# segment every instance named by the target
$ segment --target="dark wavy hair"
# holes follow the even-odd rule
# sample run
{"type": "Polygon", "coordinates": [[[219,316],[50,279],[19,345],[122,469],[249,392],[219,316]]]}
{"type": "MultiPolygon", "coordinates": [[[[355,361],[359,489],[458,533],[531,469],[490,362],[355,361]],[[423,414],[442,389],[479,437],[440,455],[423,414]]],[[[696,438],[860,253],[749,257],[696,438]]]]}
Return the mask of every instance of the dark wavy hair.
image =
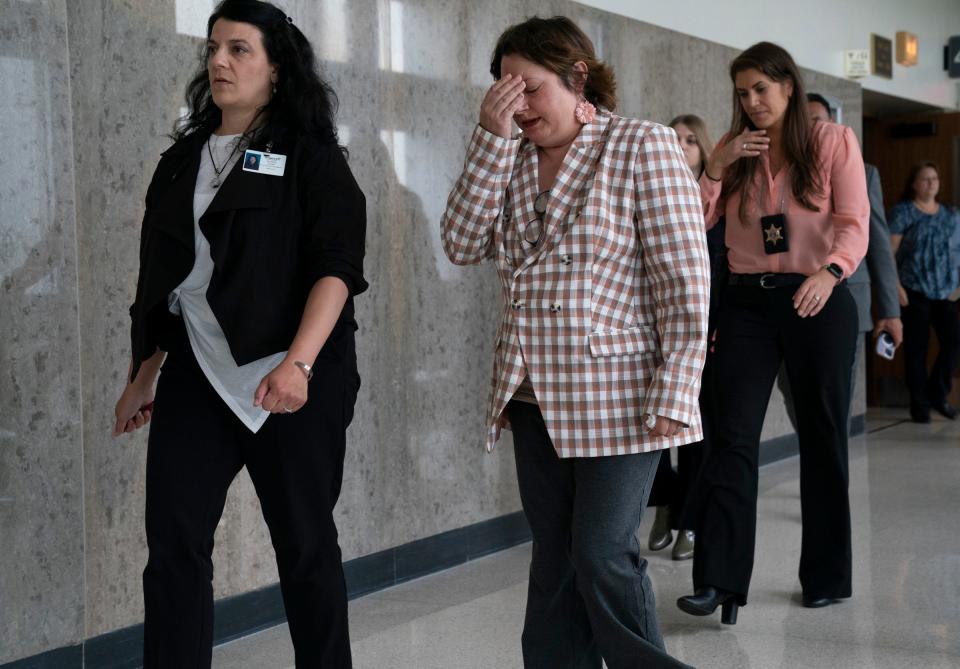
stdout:
{"type": "Polygon", "coordinates": [[[816,103],[822,105],[827,112],[829,118],[833,118],[833,111],[829,102],[825,97],[820,94],[811,92],[812,93],[807,93],[806,98],[808,103],[816,103]]]}
{"type": "Polygon", "coordinates": [[[501,61],[504,56],[516,54],[557,74],[568,89],[576,93],[582,93],[585,99],[596,106],[613,111],[616,106],[616,82],[612,69],[596,57],[594,45],[584,32],[568,17],[556,16],[548,19],[534,17],[506,29],[498,39],[491,59],[490,72],[497,81],[501,76],[501,61]],[[580,60],[586,64],[588,71],[585,78],[572,67],[580,60]]]}
{"type": "MultiPolygon", "coordinates": [[[[207,34],[208,38],[217,20],[221,18],[250,24],[259,29],[268,59],[277,69],[276,91],[268,102],[258,113],[259,127],[246,133],[257,146],[287,144],[302,136],[309,136],[328,144],[338,144],[335,117],[338,101],[333,89],[320,76],[314,51],[309,41],[283,11],[268,2],[257,0],[222,0],[208,19],[207,34]]],[[[201,51],[202,63],[186,90],[188,114],[185,120],[179,121],[171,136],[175,141],[197,132],[212,132],[221,124],[221,111],[213,101],[208,77],[206,47],[205,43],[201,51]]]]}
{"type": "MultiPolygon", "coordinates": [[[[812,194],[820,196],[824,193],[818,166],[818,149],[812,138],[812,132],[803,81],[798,68],[789,53],[778,45],[768,42],[760,42],[748,48],[731,62],[729,70],[731,81],[735,83],[737,74],[755,68],[776,83],[792,83],[793,89],[784,116],[782,139],[785,162],[790,168],[790,186],[793,197],[803,207],[812,211],[820,211],[811,199],[812,194]]],[[[724,178],[724,189],[729,193],[741,191],[739,214],[742,225],[747,226],[746,206],[759,162],[756,158],[743,157],[731,165],[724,178]]],[[[746,129],[758,130],[742,107],[735,85],[733,95],[733,112],[729,135],[729,142],[746,129]]],[[[767,182],[762,179],[762,188],[767,182]]]]}
{"type": "MultiPolygon", "coordinates": [[[[912,165],[905,183],[903,191],[901,192],[900,201],[911,202],[915,200],[916,194],[914,187],[914,183],[922,170],[926,168],[932,168],[937,174],[939,180],[940,176],[940,170],[938,164],[932,161],[926,160],[912,165]]],[[[940,201],[935,197],[938,202],[940,201]]]]}

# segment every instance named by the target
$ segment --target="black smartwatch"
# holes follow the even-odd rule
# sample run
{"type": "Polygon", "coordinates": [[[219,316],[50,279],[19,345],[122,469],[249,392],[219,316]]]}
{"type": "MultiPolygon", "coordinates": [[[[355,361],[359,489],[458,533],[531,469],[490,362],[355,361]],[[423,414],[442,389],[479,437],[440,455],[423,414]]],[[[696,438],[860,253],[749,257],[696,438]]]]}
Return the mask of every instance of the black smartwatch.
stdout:
{"type": "Polygon", "coordinates": [[[844,274],[843,270],[840,266],[835,263],[831,263],[822,267],[825,269],[831,274],[839,281],[843,278],[844,274]]]}

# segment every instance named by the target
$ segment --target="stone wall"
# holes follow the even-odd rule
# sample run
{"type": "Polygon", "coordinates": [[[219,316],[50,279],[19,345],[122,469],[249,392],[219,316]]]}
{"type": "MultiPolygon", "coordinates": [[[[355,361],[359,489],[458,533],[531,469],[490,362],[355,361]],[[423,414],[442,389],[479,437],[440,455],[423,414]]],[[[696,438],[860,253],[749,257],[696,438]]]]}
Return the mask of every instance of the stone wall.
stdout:
{"type": "MultiPolygon", "coordinates": [[[[141,571],[146,557],[143,525],[145,433],[111,440],[112,415],[129,362],[127,309],[134,292],[142,202],[149,178],[183,104],[182,91],[198,63],[209,0],[0,0],[0,82],[3,86],[0,175],[0,550],[0,663],[71,644],[142,621],[141,571]]],[[[447,0],[291,0],[282,4],[317,47],[324,72],[340,96],[340,123],[352,168],[369,201],[367,270],[372,289],[358,299],[359,353],[363,385],[349,443],[338,521],[346,560],[520,509],[509,435],[491,456],[483,452],[483,416],[500,294],[492,267],[454,268],[445,258],[439,244],[439,220],[490,77],[488,58],[500,30],[530,15],[568,14],[584,27],[620,77],[620,113],[665,122],[678,113],[700,113],[718,138],[729,121],[731,94],[726,69],[734,50],[569,2],[456,2],[447,0]]],[[[242,473],[234,484],[217,536],[215,588],[218,597],[249,591],[276,581],[272,550],[250,480],[242,473]]],[[[811,88],[843,98],[847,120],[859,131],[860,90],[855,84],[808,72],[811,88]]],[[[763,438],[792,432],[775,390],[763,438]]],[[[859,393],[854,414],[864,411],[859,393]]]]}

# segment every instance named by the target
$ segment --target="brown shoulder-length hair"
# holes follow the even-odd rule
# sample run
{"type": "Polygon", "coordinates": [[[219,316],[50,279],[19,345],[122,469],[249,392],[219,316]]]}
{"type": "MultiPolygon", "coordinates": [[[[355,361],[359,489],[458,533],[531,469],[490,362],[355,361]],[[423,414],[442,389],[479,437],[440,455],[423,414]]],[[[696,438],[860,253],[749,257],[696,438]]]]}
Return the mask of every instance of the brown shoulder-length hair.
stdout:
{"type": "Polygon", "coordinates": [[[507,55],[518,55],[557,74],[570,91],[583,94],[586,100],[598,107],[613,110],[616,106],[616,83],[614,73],[610,67],[597,58],[594,45],[584,32],[568,17],[556,16],[551,18],[534,17],[506,29],[498,39],[491,60],[490,71],[496,81],[501,78],[501,59],[507,55]],[[588,70],[586,77],[576,71],[573,66],[580,61],[584,62],[588,70]]]}
{"type": "Polygon", "coordinates": [[[924,168],[931,168],[937,173],[938,179],[940,176],[940,170],[938,164],[932,161],[927,160],[916,163],[911,168],[900,197],[900,201],[912,202],[916,198],[916,193],[913,185],[919,174],[924,168]]]}
{"type": "Polygon", "coordinates": [[[691,114],[684,114],[676,117],[669,122],[668,126],[674,129],[681,124],[687,126],[693,133],[700,151],[701,160],[700,173],[703,170],[713,150],[713,144],[710,139],[705,122],[699,116],[691,114]]]}
{"type": "MultiPolygon", "coordinates": [[[[790,167],[790,188],[794,199],[809,211],[820,211],[810,197],[824,192],[818,165],[818,150],[813,140],[803,81],[798,68],[789,53],[778,45],[768,42],[760,42],[748,48],[732,61],[729,70],[731,81],[735,84],[737,74],[750,69],[756,69],[777,83],[791,82],[793,88],[784,116],[782,138],[784,165],[790,167]]],[[[746,206],[759,164],[758,158],[742,157],[731,165],[724,178],[724,189],[729,193],[741,191],[739,215],[742,224],[747,227],[746,206]]],[[[742,107],[735,85],[732,96],[733,111],[729,135],[730,141],[746,129],[758,130],[742,107]]]]}

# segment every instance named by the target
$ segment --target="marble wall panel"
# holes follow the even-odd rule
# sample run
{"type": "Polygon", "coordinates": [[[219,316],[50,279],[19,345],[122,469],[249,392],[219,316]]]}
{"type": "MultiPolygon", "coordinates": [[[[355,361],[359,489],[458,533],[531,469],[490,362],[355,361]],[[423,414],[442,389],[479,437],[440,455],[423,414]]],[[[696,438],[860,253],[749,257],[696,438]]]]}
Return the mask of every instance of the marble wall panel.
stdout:
{"type": "MultiPolygon", "coordinates": [[[[0,596],[10,593],[20,610],[46,612],[50,633],[0,626],[20,655],[134,624],[143,618],[139,576],[146,559],[143,523],[145,434],[110,439],[113,408],[129,363],[127,307],[133,296],[142,199],[153,168],[182,107],[182,91],[195,68],[212,0],[95,0],[65,3],[0,1],[27,17],[0,29],[2,78],[34,77],[15,107],[35,109],[14,132],[30,154],[31,186],[3,191],[0,221],[3,307],[30,315],[21,321],[0,318],[0,374],[26,389],[0,398],[0,530],[17,538],[19,563],[0,563],[0,596]],[[32,568],[36,577],[47,569],[59,580],[39,599],[18,570],[38,551],[55,554],[57,562],[32,568]],[[32,476],[54,490],[36,497],[51,517],[42,519],[19,500],[32,476]],[[20,200],[40,225],[12,224],[5,203],[20,200]],[[31,450],[24,426],[54,436],[41,457],[31,450]],[[48,8],[56,15],[40,30],[32,17],[48,8]],[[26,50],[31,67],[10,66],[26,50]],[[37,354],[53,338],[55,351],[37,354]]],[[[489,80],[489,57],[501,29],[534,14],[568,14],[584,27],[620,77],[620,113],[665,122],[678,113],[699,113],[718,137],[728,124],[731,95],[725,68],[735,50],[565,1],[465,3],[452,0],[289,0],[279,2],[315,44],[324,73],[339,94],[341,139],[349,150],[351,167],[368,197],[368,274],[372,289],[358,300],[361,393],[350,435],[342,497],[337,513],[346,560],[516,510],[519,506],[509,434],[491,456],[482,449],[493,336],[501,298],[492,267],[453,267],[439,248],[439,222],[447,193],[461,169],[464,149],[489,80]]],[[[215,587],[218,597],[241,593],[276,581],[272,551],[250,480],[242,473],[233,486],[217,536],[215,587]]],[[[857,122],[858,86],[810,72],[818,89],[849,102],[846,120],[857,122]]],[[[792,431],[775,390],[763,436],[778,436],[792,431]]]]}
{"type": "MultiPolygon", "coordinates": [[[[330,36],[335,32],[389,38],[393,26],[410,45],[419,45],[418,14],[397,3],[353,3],[335,30],[324,22],[324,5],[288,3],[287,9],[325,56],[324,70],[340,95],[343,138],[351,151],[353,168],[368,197],[370,216],[369,271],[373,289],[358,302],[363,391],[351,437],[340,517],[345,558],[353,557],[518,509],[509,448],[487,458],[479,447],[494,320],[498,298],[490,269],[456,270],[442,257],[437,228],[444,193],[462,160],[464,134],[480,98],[457,82],[463,75],[455,68],[432,71],[433,63],[414,48],[409,56],[401,38],[386,50],[367,40],[346,54],[330,36]]],[[[78,151],[80,240],[82,325],[92,333],[83,352],[86,366],[87,442],[88,635],[101,633],[139,619],[142,608],[139,573],[145,557],[142,529],[144,435],[112,441],[107,436],[112,408],[127,365],[126,307],[132,294],[141,199],[154,161],[167,142],[162,136],[179,112],[181,90],[194,66],[199,37],[173,34],[183,2],[152,5],[104,2],[72,7],[72,19],[79,27],[70,43],[75,75],[86,83],[74,100],[78,151]]],[[[272,552],[248,478],[243,475],[231,494],[217,538],[215,589],[220,597],[275,582],[272,552]]]]}
{"type": "Polygon", "coordinates": [[[179,114],[184,86],[195,65],[199,38],[177,34],[176,9],[180,3],[103,1],[68,3],[73,94],[74,151],[77,180],[77,211],[80,323],[84,334],[81,355],[83,369],[85,501],[86,519],[87,636],[92,636],[142,620],[141,572],[145,563],[145,540],[142,530],[146,432],[114,439],[110,438],[114,405],[122,389],[130,358],[128,309],[135,287],[142,202],[155,163],[170,142],[165,138],[179,114]]]}
{"type": "Polygon", "coordinates": [[[0,83],[4,92],[0,99],[0,146],[4,155],[0,160],[0,547],[0,664],[51,648],[73,644],[83,638],[83,529],[80,373],[74,209],[74,175],[71,151],[70,83],[66,43],[67,21],[64,2],[54,0],[29,3],[0,0],[0,83]]]}

